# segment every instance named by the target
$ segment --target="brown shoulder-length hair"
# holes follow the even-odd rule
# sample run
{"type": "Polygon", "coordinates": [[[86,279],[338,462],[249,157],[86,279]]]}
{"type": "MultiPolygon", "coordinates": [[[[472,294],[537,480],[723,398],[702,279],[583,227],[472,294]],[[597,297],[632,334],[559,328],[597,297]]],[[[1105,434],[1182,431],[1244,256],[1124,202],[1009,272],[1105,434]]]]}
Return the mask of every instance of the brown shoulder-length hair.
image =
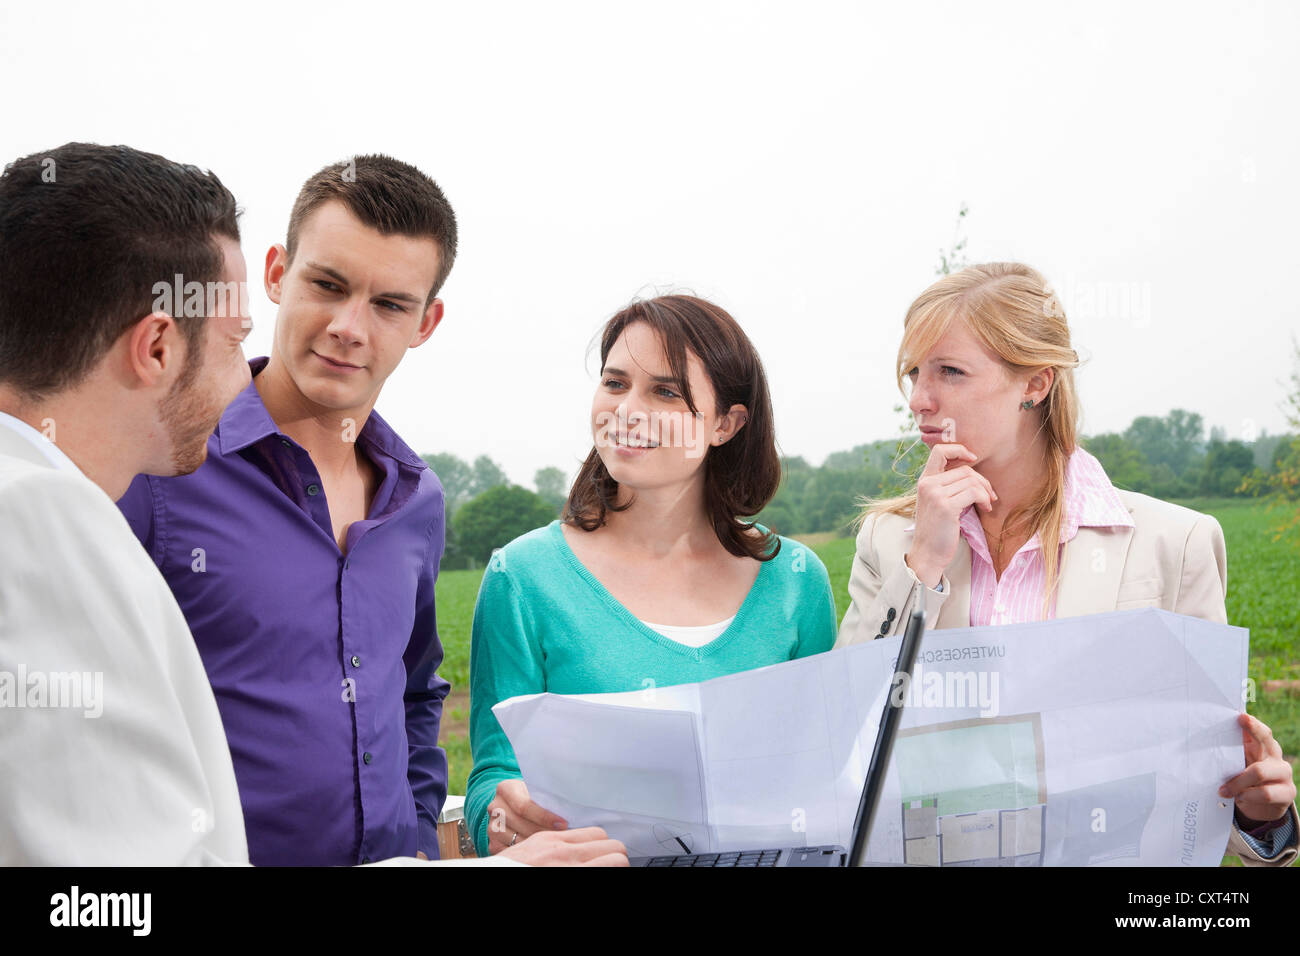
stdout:
{"type": "MultiPolygon", "coordinates": [[[[758,514],[776,493],[780,480],[780,461],[776,446],[771,400],[763,366],[750,340],[732,317],[719,306],[690,295],[667,295],[633,302],[611,318],[602,330],[600,346],[601,369],[622,331],[634,322],[645,322],[661,339],[673,377],[681,382],[684,400],[692,413],[700,414],[690,390],[687,371],[688,353],[693,353],[703,365],[717,400],[716,414],[723,414],[735,404],[745,405],[749,419],[736,435],[720,446],[708,446],[704,459],[706,508],[719,540],[730,553],[763,561],[776,557],[780,542],[772,532],[754,533],[754,524],[740,519],[758,514]]],[[[625,510],[632,502],[615,505],[619,485],[609,474],[594,446],[571,488],[562,521],[589,532],[603,525],[609,512],[625,510]]]]}

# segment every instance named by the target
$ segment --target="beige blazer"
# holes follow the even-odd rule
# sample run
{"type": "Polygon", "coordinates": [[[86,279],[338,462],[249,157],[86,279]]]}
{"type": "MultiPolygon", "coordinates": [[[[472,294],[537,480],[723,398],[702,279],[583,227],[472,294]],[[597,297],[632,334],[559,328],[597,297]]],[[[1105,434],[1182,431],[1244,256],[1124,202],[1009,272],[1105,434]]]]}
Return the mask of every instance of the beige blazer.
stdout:
{"type": "MultiPolygon", "coordinates": [[[[1060,618],[1152,606],[1226,624],[1226,548],[1222,530],[1214,517],[1144,495],[1117,489],[1116,494],[1133,516],[1134,528],[1080,528],[1064,549],[1055,616],[1060,618]]],[[[932,628],[969,627],[971,551],[960,536],[957,551],[941,578],[942,591],[916,587],[919,581],[903,559],[912,541],[912,519],[893,515],[868,516],[856,540],[856,554],[849,582],[850,605],[841,624],[836,648],[899,633],[911,612],[915,593],[923,591],[927,621],[932,628]]],[[[1296,846],[1289,847],[1273,860],[1262,859],[1243,841],[1234,825],[1227,852],[1238,855],[1246,865],[1289,865],[1297,856],[1296,846]]],[[[1294,806],[1290,811],[1299,836],[1300,826],[1294,806]]]]}

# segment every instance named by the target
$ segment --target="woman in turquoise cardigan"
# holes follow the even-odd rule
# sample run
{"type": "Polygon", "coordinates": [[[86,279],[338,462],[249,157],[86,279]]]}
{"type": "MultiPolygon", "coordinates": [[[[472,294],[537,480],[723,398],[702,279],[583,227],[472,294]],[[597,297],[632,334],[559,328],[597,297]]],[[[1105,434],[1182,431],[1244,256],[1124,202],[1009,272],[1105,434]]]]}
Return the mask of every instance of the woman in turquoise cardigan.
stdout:
{"type": "Polygon", "coordinates": [[[776,493],[780,478],[770,399],[762,365],[751,343],[731,316],[711,303],[691,296],[666,296],[634,303],[608,321],[601,338],[601,378],[592,405],[593,449],[575,481],[562,520],[522,536],[495,554],[484,575],[474,615],[471,657],[471,738],[474,760],[466,797],[467,818],[480,855],[498,852],[543,829],[564,829],[568,823],[530,800],[514,753],[491,708],[504,698],[546,691],[567,694],[623,691],[699,681],[826,651],[836,640],[836,611],[826,570],[812,550],[741,519],[756,515],[776,493]]]}

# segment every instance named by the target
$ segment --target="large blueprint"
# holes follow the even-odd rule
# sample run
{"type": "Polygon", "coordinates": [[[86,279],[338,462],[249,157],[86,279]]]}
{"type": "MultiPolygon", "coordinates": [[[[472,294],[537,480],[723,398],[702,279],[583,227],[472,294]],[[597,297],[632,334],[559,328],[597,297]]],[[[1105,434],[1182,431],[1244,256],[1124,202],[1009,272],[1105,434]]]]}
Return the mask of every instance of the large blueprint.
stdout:
{"type": "Polygon", "coordinates": [[[904,695],[907,703],[869,844],[869,860],[927,865],[1217,865],[1226,847],[1233,810],[1216,789],[1245,766],[1238,715],[1246,686],[1248,632],[1151,608],[1022,625],[927,631],[907,685],[893,677],[900,638],[891,638],[699,683],[612,694],[518,696],[493,707],[515,750],[532,799],[578,826],[600,825],[637,855],[850,843],[857,806],[887,693],[904,695]]]}

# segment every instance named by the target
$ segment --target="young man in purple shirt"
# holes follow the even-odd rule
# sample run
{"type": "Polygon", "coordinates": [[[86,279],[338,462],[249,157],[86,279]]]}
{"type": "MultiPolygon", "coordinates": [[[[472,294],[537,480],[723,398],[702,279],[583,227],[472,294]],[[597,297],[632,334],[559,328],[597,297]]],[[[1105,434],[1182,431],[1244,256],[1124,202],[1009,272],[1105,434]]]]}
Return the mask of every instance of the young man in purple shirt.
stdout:
{"type": "Polygon", "coordinates": [[[437,857],[436,821],[447,792],[447,761],[437,736],[448,683],[436,675],[444,654],[435,627],[434,585],[444,542],[443,492],[435,475],[373,410],[383,384],[405,353],[427,341],[444,314],[437,294],[452,266],[458,242],[455,215],[439,187],[418,169],[385,156],[363,156],[322,169],[303,186],[291,214],[286,243],[267,253],[263,283],[279,309],[271,357],[249,361],[253,381],[228,407],[209,443],[206,465],[183,478],[139,477],[118,505],[166,579],[187,619],[217,699],[233,758],[254,865],[349,865],[398,856],[437,857]]]}

